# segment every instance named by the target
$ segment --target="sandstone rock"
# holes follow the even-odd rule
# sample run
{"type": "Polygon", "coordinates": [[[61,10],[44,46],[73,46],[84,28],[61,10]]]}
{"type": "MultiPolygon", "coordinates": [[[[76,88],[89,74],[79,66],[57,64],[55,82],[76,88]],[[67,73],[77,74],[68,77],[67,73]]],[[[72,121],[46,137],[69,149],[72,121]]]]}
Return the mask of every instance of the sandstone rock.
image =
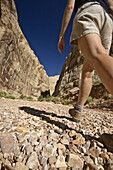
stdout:
{"type": "Polygon", "coordinates": [[[47,164],[47,158],[45,157],[41,157],[40,164],[44,166],[45,165],[47,164]]]}
{"type": "Polygon", "coordinates": [[[76,139],[72,141],[72,143],[78,145],[85,144],[85,140],[83,136],[79,133],[77,133],[75,138],[76,139]]]}
{"type": "Polygon", "coordinates": [[[0,152],[0,160],[3,158],[3,154],[4,153],[0,152]]]}
{"type": "Polygon", "coordinates": [[[93,164],[93,160],[88,156],[84,156],[84,160],[88,163],[89,163],[93,164]]]}
{"type": "Polygon", "coordinates": [[[47,145],[48,143],[47,137],[46,136],[42,136],[41,138],[40,136],[40,145],[43,146],[47,145]]]}
{"type": "Polygon", "coordinates": [[[49,170],[49,166],[46,164],[47,165],[43,165],[43,170],[49,170]]]}
{"type": "Polygon", "coordinates": [[[57,169],[58,168],[66,168],[67,166],[65,161],[65,157],[61,155],[59,155],[55,165],[57,169]]]}
{"type": "Polygon", "coordinates": [[[17,162],[15,167],[14,170],[29,170],[28,167],[26,167],[23,163],[19,162],[17,162]]]}
{"type": "Polygon", "coordinates": [[[21,30],[19,26],[18,21],[17,13],[15,5],[14,0],[9,0],[11,1],[1,1],[0,12],[1,10],[0,31],[0,88],[7,91],[16,94],[14,95],[18,95],[22,94],[28,96],[32,96],[36,97],[40,95],[41,93],[49,90],[49,79],[43,67],[39,62],[33,51],[31,49],[21,30]]]}
{"type": "Polygon", "coordinates": [[[55,76],[53,76],[49,77],[50,90],[50,95],[52,95],[55,89],[55,87],[56,83],[59,78],[59,75],[55,76]]]}
{"type": "Polygon", "coordinates": [[[76,133],[73,129],[71,132],[70,130],[69,136],[72,137],[76,135],[76,133]]]}
{"type": "Polygon", "coordinates": [[[104,146],[101,142],[97,141],[96,140],[97,145],[102,148],[104,148],[104,146]]]}
{"type": "Polygon", "coordinates": [[[25,134],[28,130],[28,129],[24,127],[18,127],[14,130],[23,134],[25,134]]]}
{"type": "Polygon", "coordinates": [[[61,155],[65,156],[66,150],[66,149],[65,145],[64,145],[60,143],[58,143],[58,154],[61,155]]]}
{"type": "Polygon", "coordinates": [[[12,166],[8,165],[4,165],[4,169],[7,170],[14,170],[14,168],[12,166]]]}
{"type": "Polygon", "coordinates": [[[89,169],[93,170],[97,170],[101,169],[97,166],[91,163],[89,163],[86,165],[90,168],[89,169]]]}
{"type": "Polygon", "coordinates": [[[38,139],[37,134],[36,132],[32,132],[30,135],[29,139],[28,140],[33,146],[34,144],[37,140],[38,139]]]}
{"type": "Polygon", "coordinates": [[[69,144],[69,146],[68,146],[70,151],[72,154],[79,153],[80,152],[77,147],[78,146],[76,146],[73,144],[69,144]]]}
{"type": "Polygon", "coordinates": [[[62,139],[61,138],[61,143],[65,145],[69,145],[69,136],[68,135],[64,135],[62,139]]]}
{"type": "Polygon", "coordinates": [[[83,64],[83,58],[81,54],[80,54],[78,49],[76,45],[75,47],[73,47],[69,53],[68,57],[67,57],[63,66],[62,69],[59,79],[57,82],[55,89],[55,91],[53,95],[57,96],[58,95],[65,96],[63,95],[67,96],[70,95],[70,90],[72,90],[74,88],[79,86],[79,80],[81,72],[82,62],[83,64]]]}
{"type": "Polygon", "coordinates": [[[49,158],[49,164],[51,165],[57,162],[55,161],[57,160],[55,156],[53,156],[49,158]]]}
{"type": "Polygon", "coordinates": [[[57,133],[52,132],[48,137],[48,140],[50,141],[54,140],[52,141],[57,141],[59,136],[57,133]]]}
{"type": "Polygon", "coordinates": [[[31,169],[36,169],[39,164],[38,157],[37,158],[37,153],[36,152],[32,152],[32,153],[29,158],[26,164],[27,167],[31,169]]]}
{"type": "Polygon", "coordinates": [[[27,155],[31,155],[29,154],[33,152],[33,147],[29,144],[28,143],[25,147],[26,153],[27,155]]]}
{"type": "Polygon", "coordinates": [[[77,155],[75,154],[69,154],[68,157],[68,161],[67,159],[68,166],[75,168],[79,168],[82,169],[84,164],[83,160],[77,155]]]}
{"type": "Polygon", "coordinates": [[[108,154],[107,153],[104,153],[100,154],[100,157],[106,160],[110,159],[109,158],[108,154]]]}
{"type": "Polygon", "coordinates": [[[45,157],[48,157],[49,159],[49,157],[57,155],[56,154],[56,150],[55,147],[54,149],[52,145],[48,144],[47,145],[43,147],[42,155],[45,157]]]}
{"type": "Polygon", "coordinates": [[[97,148],[93,147],[91,147],[89,151],[90,151],[90,153],[96,157],[99,157],[100,152],[97,148]]]}
{"type": "Polygon", "coordinates": [[[8,153],[8,154],[13,153],[17,156],[18,154],[18,150],[17,145],[14,140],[12,135],[7,133],[4,133],[0,134],[0,141],[1,149],[3,153],[3,154],[8,153]]]}

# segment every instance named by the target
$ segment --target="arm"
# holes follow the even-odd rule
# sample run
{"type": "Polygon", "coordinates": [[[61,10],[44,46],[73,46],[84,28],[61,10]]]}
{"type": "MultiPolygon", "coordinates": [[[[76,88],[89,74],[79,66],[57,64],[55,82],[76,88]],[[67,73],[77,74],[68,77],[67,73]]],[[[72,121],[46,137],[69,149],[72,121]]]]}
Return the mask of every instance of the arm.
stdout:
{"type": "Polygon", "coordinates": [[[109,14],[111,14],[113,18],[113,0],[108,0],[108,2],[109,14]]]}
{"type": "Polygon", "coordinates": [[[60,34],[59,36],[58,49],[61,54],[63,49],[64,51],[64,35],[68,25],[73,12],[75,1],[76,0],[68,0],[64,13],[62,21],[62,24],[60,34]]]}

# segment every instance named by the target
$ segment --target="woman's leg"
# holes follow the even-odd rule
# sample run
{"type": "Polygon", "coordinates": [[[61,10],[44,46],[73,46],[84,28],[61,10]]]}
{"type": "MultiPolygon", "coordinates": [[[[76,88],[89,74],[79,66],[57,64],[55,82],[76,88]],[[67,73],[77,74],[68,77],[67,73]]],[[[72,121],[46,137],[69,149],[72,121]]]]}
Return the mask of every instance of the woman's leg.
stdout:
{"type": "Polygon", "coordinates": [[[92,33],[93,34],[88,34],[84,36],[79,39],[78,40],[78,45],[81,51],[84,56],[94,68],[97,72],[97,73],[101,80],[104,85],[109,92],[113,95],[113,58],[110,56],[108,54],[104,47],[102,46],[100,38],[98,34],[92,33]]]}
{"type": "Polygon", "coordinates": [[[93,68],[89,63],[87,60],[88,59],[85,59],[83,64],[82,73],[81,84],[79,94],[78,100],[78,104],[82,106],[84,105],[90,93],[92,86],[92,80],[93,72],[93,68]]]}

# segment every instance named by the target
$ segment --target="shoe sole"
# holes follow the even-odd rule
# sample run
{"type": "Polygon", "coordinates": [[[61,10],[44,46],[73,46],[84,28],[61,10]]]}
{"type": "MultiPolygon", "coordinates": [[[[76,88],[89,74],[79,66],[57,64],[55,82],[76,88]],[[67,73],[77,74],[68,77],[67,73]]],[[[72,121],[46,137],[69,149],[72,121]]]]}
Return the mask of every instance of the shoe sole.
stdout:
{"type": "Polygon", "coordinates": [[[73,117],[72,110],[74,109],[70,109],[69,112],[69,113],[71,116],[73,121],[77,123],[81,122],[80,121],[80,119],[79,119],[74,116],[73,117]]]}

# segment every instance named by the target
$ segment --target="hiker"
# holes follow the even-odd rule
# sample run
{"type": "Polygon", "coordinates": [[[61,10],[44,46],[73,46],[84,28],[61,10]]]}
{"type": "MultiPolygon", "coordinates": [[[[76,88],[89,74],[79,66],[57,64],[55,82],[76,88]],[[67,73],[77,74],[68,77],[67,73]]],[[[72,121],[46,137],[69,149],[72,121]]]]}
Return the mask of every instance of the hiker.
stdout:
{"type": "Polygon", "coordinates": [[[70,44],[73,45],[78,44],[78,46],[80,50],[84,57],[84,61],[82,70],[82,74],[81,85],[79,93],[78,102],[74,107],[75,108],[70,109],[69,112],[73,119],[80,120],[81,114],[83,110],[83,107],[90,93],[92,86],[92,82],[93,70],[95,69],[106,89],[113,95],[113,58],[109,55],[109,51],[111,46],[112,38],[112,23],[113,25],[112,20],[110,16],[108,15],[109,13],[112,17],[113,15],[113,0],[68,0],[67,3],[64,13],[62,22],[61,31],[59,36],[58,49],[61,54],[64,49],[64,35],[71,17],[72,13],[74,9],[76,14],[74,19],[73,22],[72,32],[70,38],[70,44]]]}
{"type": "MultiPolygon", "coordinates": [[[[61,54],[64,49],[64,35],[74,9],[75,11],[75,17],[73,21],[72,34],[71,32],[70,41],[70,45],[75,45],[77,44],[80,50],[84,57],[84,61],[82,71],[81,85],[79,93],[78,102],[74,107],[75,108],[70,109],[69,112],[72,117],[74,121],[79,121],[82,115],[83,107],[90,93],[92,86],[92,82],[93,70],[96,70],[102,82],[108,91],[113,95],[113,59],[110,55],[109,57],[109,52],[112,40],[112,31],[113,27],[112,23],[113,13],[113,0],[68,0],[67,3],[64,13],[62,21],[61,31],[60,32],[58,45],[58,49],[61,54]]],[[[110,142],[104,140],[107,147],[113,150],[113,135],[110,136],[110,139],[108,136],[111,134],[105,134],[105,138],[109,139],[110,142]]]]}

